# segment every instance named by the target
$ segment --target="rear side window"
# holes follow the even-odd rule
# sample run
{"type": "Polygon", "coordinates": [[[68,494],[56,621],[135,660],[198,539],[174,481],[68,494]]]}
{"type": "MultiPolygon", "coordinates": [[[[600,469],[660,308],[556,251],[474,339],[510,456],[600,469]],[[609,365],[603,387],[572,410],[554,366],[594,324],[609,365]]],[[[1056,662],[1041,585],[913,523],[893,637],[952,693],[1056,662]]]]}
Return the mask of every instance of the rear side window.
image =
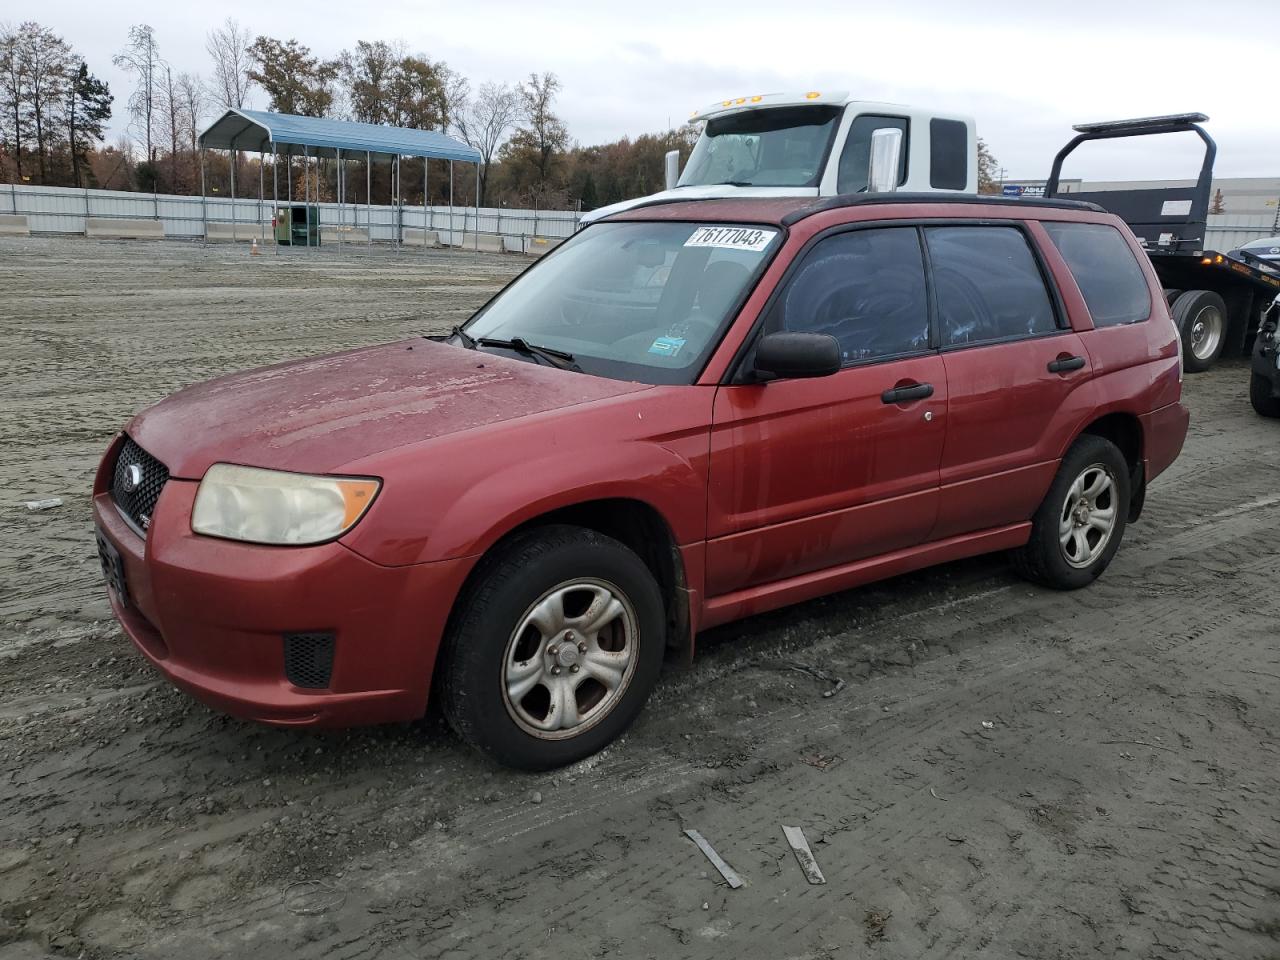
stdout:
{"type": "Polygon", "coordinates": [[[1047,221],[1042,224],[1066,262],[1079,287],[1096,327],[1123,325],[1146,320],[1151,314],[1151,300],[1147,281],[1130,247],[1116,228],[1105,224],[1054,222],[1047,221]]]}
{"type": "Polygon", "coordinates": [[[845,364],[918,352],[929,348],[929,318],[924,266],[917,231],[912,226],[856,230],[827,237],[811,248],[772,309],[766,328],[771,331],[812,332],[830,334],[838,339],[845,364]]]}
{"type": "Polygon", "coordinates": [[[1012,226],[929,227],[925,230],[935,283],[942,344],[952,346],[1033,336],[1057,330],[1055,313],[1038,264],[1022,231],[1012,226]]]}
{"type": "Polygon", "coordinates": [[[841,194],[863,192],[868,186],[871,139],[874,130],[889,128],[901,130],[903,135],[902,148],[899,159],[898,185],[906,182],[908,154],[907,143],[908,121],[904,118],[865,114],[857,117],[852,121],[838,167],[837,191],[841,194]]]}
{"type": "Polygon", "coordinates": [[[930,185],[936,189],[964,190],[968,182],[968,131],[965,123],[956,120],[930,119],[930,185]]]}

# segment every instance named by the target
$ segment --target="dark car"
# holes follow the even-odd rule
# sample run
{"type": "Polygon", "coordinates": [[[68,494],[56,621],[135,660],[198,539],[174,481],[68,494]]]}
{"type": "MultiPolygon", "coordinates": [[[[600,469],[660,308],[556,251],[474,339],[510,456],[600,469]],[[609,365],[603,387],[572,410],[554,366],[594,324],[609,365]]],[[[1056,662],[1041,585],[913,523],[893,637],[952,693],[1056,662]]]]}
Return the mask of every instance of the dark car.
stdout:
{"type": "Polygon", "coordinates": [[[515,280],[452,335],[394,343],[230,376],[184,390],[138,415],[107,450],[94,485],[94,514],[114,612],[141,652],[175,684],[223,711],[277,725],[318,726],[403,720],[421,716],[434,689],[458,734],[503,762],[533,768],[569,763],[607,745],[639,714],[668,652],[689,653],[701,629],[923,567],[991,551],[1009,551],[1020,574],[1052,588],[1082,588],[1107,568],[1151,481],[1178,456],[1187,428],[1177,332],[1151,265],[1122,221],[1089,204],[894,196],[713,200],[641,206],[589,226],[515,280]]]}
{"type": "Polygon", "coordinates": [[[1267,418],[1280,418],[1280,295],[1263,314],[1253,353],[1250,387],[1251,403],[1257,413],[1267,418]]]}

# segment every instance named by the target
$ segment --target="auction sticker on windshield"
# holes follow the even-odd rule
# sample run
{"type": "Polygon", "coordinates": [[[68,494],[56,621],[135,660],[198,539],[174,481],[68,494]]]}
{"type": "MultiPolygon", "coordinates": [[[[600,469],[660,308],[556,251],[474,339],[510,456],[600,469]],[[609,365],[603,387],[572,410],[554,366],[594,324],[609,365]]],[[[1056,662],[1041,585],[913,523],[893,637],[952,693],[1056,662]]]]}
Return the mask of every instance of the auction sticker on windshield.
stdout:
{"type": "Polygon", "coordinates": [[[698,228],[683,245],[686,247],[707,247],[724,248],[756,252],[762,252],[777,234],[778,231],[754,228],[716,226],[698,228]]]}

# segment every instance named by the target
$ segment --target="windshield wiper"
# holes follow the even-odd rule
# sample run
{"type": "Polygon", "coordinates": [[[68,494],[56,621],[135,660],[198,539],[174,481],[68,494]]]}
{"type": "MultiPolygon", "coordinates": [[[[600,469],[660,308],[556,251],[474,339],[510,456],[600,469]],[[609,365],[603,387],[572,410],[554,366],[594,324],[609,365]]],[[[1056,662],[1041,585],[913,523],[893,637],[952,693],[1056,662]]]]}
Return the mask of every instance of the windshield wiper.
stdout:
{"type": "Polygon", "coordinates": [[[474,345],[503,348],[543,359],[551,365],[563,369],[580,371],[573,354],[555,349],[531,344],[521,336],[508,339],[481,337],[473,341],[474,345]]]}
{"type": "Polygon", "coordinates": [[[476,345],[476,340],[467,333],[458,325],[454,325],[449,336],[459,338],[462,342],[463,346],[470,349],[475,349],[476,345]]]}
{"type": "Polygon", "coordinates": [[[754,183],[747,181],[731,180],[717,182],[709,185],[730,185],[738,187],[749,187],[755,185],[754,183]]]}

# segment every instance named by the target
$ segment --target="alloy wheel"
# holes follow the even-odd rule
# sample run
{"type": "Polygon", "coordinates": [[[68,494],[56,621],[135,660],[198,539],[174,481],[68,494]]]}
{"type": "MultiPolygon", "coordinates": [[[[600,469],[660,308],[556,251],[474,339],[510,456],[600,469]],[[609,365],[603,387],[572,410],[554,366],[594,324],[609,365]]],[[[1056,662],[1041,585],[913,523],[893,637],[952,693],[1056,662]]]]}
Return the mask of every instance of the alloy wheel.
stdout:
{"type": "Polygon", "coordinates": [[[507,712],[525,732],[542,739],[566,739],[580,734],[603,719],[622,699],[637,664],[638,620],[630,600],[617,586],[604,580],[584,578],[564,582],[549,590],[526,610],[509,639],[502,665],[502,689],[507,712]]]}

